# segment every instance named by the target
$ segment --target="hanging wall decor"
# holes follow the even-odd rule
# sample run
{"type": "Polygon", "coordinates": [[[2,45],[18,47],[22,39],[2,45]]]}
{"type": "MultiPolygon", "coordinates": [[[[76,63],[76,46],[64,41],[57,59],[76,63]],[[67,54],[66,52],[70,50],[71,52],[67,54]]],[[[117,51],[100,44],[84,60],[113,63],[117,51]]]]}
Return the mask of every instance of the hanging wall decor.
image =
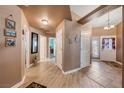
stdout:
{"type": "Polygon", "coordinates": [[[115,38],[110,38],[112,37],[108,38],[102,38],[102,49],[109,49],[110,50],[115,49],[115,38]]]}
{"type": "Polygon", "coordinates": [[[16,39],[14,38],[5,38],[5,43],[6,47],[12,47],[16,45],[16,39]]]}
{"type": "Polygon", "coordinates": [[[5,18],[5,26],[6,28],[15,30],[16,24],[16,22],[7,18],[6,20],[5,18]]]}
{"type": "Polygon", "coordinates": [[[12,30],[8,29],[5,29],[4,31],[4,35],[7,36],[12,37],[16,37],[16,32],[12,30]]]}
{"type": "Polygon", "coordinates": [[[16,46],[16,36],[17,34],[15,30],[16,30],[16,22],[15,22],[13,17],[11,13],[5,20],[5,27],[4,31],[5,41],[5,46],[7,47],[11,47],[16,46]]]}
{"type": "Polygon", "coordinates": [[[80,38],[77,34],[74,39],[74,40],[77,44],[80,40],[80,38]]]}

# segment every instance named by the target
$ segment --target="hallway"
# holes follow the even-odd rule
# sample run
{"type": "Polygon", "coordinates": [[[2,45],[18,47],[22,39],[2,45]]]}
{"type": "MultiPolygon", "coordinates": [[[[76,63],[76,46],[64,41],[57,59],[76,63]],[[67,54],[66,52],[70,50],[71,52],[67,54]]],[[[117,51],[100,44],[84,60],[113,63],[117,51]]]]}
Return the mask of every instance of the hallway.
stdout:
{"type": "Polygon", "coordinates": [[[80,71],[71,74],[65,75],[64,75],[60,69],[57,66],[50,62],[41,62],[32,67],[27,70],[26,74],[26,78],[23,85],[21,86],[22,88],[27,86],[32,82],[36,82],[46,86],[49,88],[67,88],[65,87],[74,88],[100,88],[104,87],[111,88],[119,88],[121,87],[122,77],[121,73],[122,73],[121,67],[114,63],[108,62],[110,63],[100,62],[94,61],[91,66],[80,70],[80,71]]]}
{"type": "Polygon", "coordinates": [[[50,88],[54,87],[59,88],[63,87],[86,88],[96,88],[100,87],[107,88],[118,88],[122,87],[122,83],[124,84],[122,77],[123,71],[123,67],[124,45],[124,34],[123,21],[124,7],[117,5],[91,5],[87,6],[81,5],[37,5],[35,6],[31,5],[27,6],[23,5],[5,5],[0,7],[0,20],[2,20],[0,23],[0,61],[1,59],[0,66],[0,88],[13,88],[22,87],[27,88],[27,86],[33,82],[39,83],[50,88]],[[91,60],[96,58],[101,61],[95,60],[91,60]],[[73,71],[75,73],[68,74],[73,71]],[[99,17],[97,15],[100,13],[99,17]]]}

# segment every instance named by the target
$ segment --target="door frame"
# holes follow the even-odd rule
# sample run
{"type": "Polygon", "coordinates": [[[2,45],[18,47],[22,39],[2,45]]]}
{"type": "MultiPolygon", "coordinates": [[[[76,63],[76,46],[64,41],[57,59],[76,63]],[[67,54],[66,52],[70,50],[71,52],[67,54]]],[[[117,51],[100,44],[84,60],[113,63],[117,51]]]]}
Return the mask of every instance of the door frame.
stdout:
{"type": "Polygon", "coordinates": [[[24,54],[24,66],[25,68],[29,68],[30,66],[30,42],[29,37],[30,39],[30,34],[28,28],[26,27],[24,27],[23,31],[22,29],[23,33],[23,46],[24,50],[23,48],[24,52],[23,50],[24,54]],[[25,47],[25,45],[25,41],[27,41],[27,43],[25,47]],[[25,36],[27,39],[28,40],[25,40],[25,36]],[[27,50],[26,50],[26,46],[27,46],[27,50]],[[27,51],[27,54],[26,52],[27,51]]]}
{"type": "Polygon", "coordinates": [[[63,56],[63,28],[59,28],[56,33],[56,57],[55,56],[56,60],[56,64],[62,71],[62,66],[63,56]],[[61,54],[62,59],[61,57],[61,64],[59,60],[59,64],[60,63],[59,65],[57,60],[59,59],[57,59],[58,55],[57,54],[58,54],[57,49],[58,48],[57,43],[57,33],[60,33],[61,30],[61,42],[62,46],[61,47],[62,49],[60,49],[62,53],[61,54]]]}
{"type": "Polygon", "coordinates": [[[49,57],[51,60],[50,55],[50,39],[54,39],[54,57],[56,54],[56,38],[54,37],[49,37],[49,38],[48,42],[49,40],[48,45],[48,51],[49,57]]]}
{"type": "Polygon", "coordinates": [[[124,4],[122,7],[122,88],[124,88],[124,46],[123,48],[124,44],[124,4]]]}

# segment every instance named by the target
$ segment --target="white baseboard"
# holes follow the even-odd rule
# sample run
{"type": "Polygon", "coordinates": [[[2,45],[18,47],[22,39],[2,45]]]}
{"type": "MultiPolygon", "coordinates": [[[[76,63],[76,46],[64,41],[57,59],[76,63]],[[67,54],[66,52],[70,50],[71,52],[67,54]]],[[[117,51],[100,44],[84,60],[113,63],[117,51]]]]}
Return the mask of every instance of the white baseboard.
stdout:
{"type": "Polygon", "coordinates": [[[34,63],[30,64],[27,68],[29,68],[33,66],[35,64],[32,64],[34,63]]]}
{"type": "MultiPolygon", "coordinates": [[[[65,72],[62,70],[63,74],[67,75],[67,74],[73,73],[80,70],[80,69],[85,68],[85,67],[81,67],[68,71],[65,72]]],[[[86,67],[88,67],[87,65],[86,67]]],[[[90,65],[89,65],[90,66],[90,65]]]]}
{"type": "Polygon", "coordinates": [[[12,88],[17,88],[23,84],[25,79],[25,75],[22,80],[18,83],[11,87],[12,88]]]}
{"type": "Polygon", "coordinates": [[[116,63],[120,65],[122,65],[122,63],[118,61],[113,61],[116,63]]]}
{"type": "MultiPolygon", "coordinates": [[[[122,63],[118,61],[110,61],[112,62],[116,63],[120,65],[122,65],[122,63]]],[[[103,61],[105,60],[101,60],[99,61],[103,61]]],[[[105,61],[105,62],[109,62],[109,61],[105,61]]]]}
{"type": "Polygon", "coordinates": [[[47,58],[43,60],[39,60],[38,63],[41,62],[53,61],[52,60],[54,59],[48,58],[47,58]]]}
{"type": "Polygon", "coordinates": [[[64,72],[62,69],[63,74],[67,75],[68,74],[73,73],[83,68],[78,68],[68,71],[64,72]]]}

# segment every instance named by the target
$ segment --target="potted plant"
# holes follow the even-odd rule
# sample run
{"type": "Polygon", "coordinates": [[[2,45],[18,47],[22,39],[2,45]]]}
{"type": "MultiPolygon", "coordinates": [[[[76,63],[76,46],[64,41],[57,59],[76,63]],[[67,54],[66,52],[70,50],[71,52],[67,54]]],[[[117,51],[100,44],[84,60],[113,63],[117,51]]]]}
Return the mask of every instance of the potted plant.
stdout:
{"type": "Polygon", "coordinates": [[[33,63],[36,64],[38,60],[38,56],[36,55],[37,54],[33,55],[33,63]]]}

